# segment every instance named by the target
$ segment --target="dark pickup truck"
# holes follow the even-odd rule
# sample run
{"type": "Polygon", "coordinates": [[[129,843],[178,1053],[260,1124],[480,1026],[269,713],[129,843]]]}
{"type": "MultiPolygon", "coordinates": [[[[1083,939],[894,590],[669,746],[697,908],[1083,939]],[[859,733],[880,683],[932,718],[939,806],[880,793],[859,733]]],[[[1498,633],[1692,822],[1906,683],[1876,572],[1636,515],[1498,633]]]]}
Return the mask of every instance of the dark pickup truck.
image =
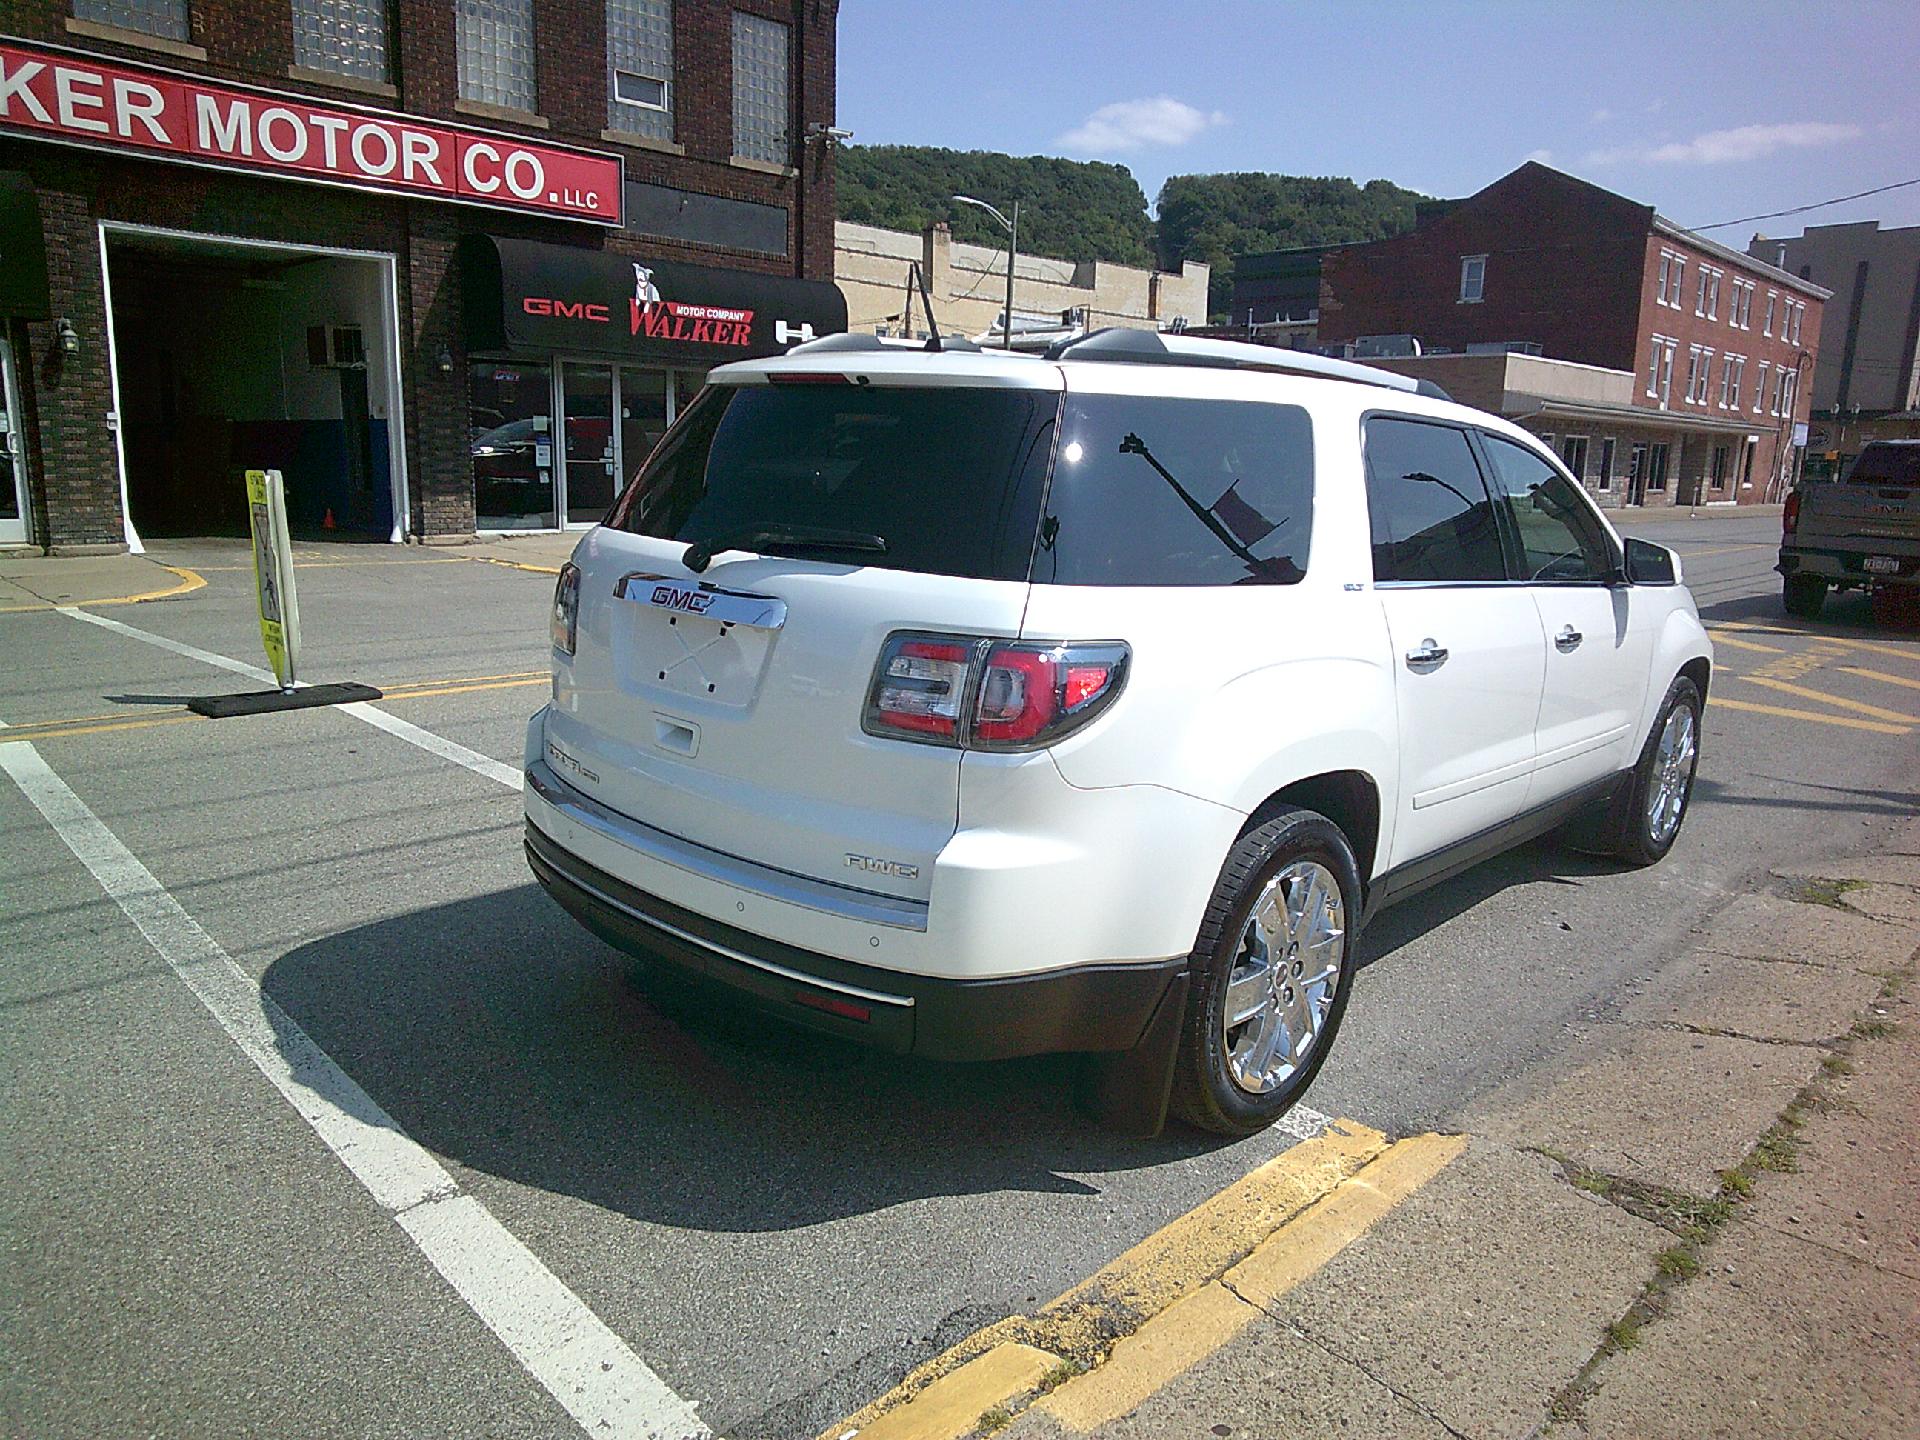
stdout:
{"type": "Polygon", "coordinates": [[[1868,588],[1876,618],[1888,622],[1913,618],[1920,609],[1920,440],[1870,441],[1838,482],[1802,485],[1787,498],[1778,568],[1783,577],[1783,604],[1789,614],[1804,618],[1818,616],[1829,589],[1868,588]]]}

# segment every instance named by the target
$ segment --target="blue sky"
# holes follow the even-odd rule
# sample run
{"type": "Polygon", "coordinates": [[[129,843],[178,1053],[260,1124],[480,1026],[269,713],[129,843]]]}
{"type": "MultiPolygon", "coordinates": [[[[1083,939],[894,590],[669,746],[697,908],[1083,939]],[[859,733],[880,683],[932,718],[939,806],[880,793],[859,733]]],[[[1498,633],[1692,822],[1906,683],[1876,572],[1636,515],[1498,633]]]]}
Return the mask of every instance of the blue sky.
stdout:
{"type": "MultiPolygon", "coordinates": [[[[1920,6],[1847,1],[1816,6],[1770,0],[1667,0],[1666,4],[1427,0],[1184,0],[842,0],[839,28],[839,118],[860,143],[912,143],[1113,160],[1129,166],[1151,202],[1168,174],[1241,170],[1383,178],[1443,197],[1470,194],[1531,156],[1649,204],[1680,224],[1701,226],[1920,177],[1920,6]]],[[[1711,233],[1742,248],[1752,230],[1796,235],[1803,224],[1862,219],[1920,225],[1920,184],[1854,203],[1711,233]]]]}

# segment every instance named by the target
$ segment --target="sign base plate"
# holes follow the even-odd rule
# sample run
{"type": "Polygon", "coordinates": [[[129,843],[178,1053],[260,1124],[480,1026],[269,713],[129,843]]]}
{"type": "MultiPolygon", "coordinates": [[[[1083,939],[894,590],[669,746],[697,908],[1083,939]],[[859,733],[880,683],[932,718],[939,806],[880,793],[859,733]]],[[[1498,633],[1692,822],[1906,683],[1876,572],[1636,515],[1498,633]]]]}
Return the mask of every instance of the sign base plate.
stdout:
{"type": "Polygon", "coordinates": [[[212,718],[224,718],[382,699],[383,692],[377,688],[353,682],[304,686],[290,692],[275,690],[195,697],[186,702],[190,711],[212,718]]]}

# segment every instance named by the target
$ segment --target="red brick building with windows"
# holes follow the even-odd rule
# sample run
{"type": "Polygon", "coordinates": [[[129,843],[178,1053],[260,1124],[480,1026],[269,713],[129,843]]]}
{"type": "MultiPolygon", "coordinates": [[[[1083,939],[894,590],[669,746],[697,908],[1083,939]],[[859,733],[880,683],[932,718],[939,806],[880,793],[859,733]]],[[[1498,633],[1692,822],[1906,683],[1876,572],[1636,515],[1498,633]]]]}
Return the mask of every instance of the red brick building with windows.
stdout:
{"type": "Polygon", "coordinates": [[[1553,441],[1572,469],[1608,504],[1777,501],[1797,474],[1796,423],[1806,422],[1826,289],[1673,224],[1646,206],[1531,161],[1467,199],[1423,205],[1416,228],[1398,237],[1329,253],[1322,262],[1318,337],[1323,346],[1362,342],[1368,337],[1413,336],[1426,357],[1413,366],[1447,384],[1447,357],[1511,351],[1633,377],[1598,389],[1588,375],[1562,389],[1501,396],[1500,408],[1553,441]]]}
{"type": "Polygon", "coordinates": [[[710,366],[845,327],[845,304],[832,284],[836,0],[15,0],[0,35],[0,348],[6,383],[0,546],[139,548],[143,535],[244,533],[243,469],[281,468],[296,529],[430,540],[590,523],[605,510],[710,366]]]}

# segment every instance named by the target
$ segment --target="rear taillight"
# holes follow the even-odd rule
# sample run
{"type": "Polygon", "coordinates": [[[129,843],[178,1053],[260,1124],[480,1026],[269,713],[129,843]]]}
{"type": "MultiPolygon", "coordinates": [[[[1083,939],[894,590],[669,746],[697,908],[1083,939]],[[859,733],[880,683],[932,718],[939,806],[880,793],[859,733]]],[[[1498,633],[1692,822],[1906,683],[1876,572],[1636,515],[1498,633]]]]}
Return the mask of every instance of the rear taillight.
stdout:
{"type": "Polygon", "coordinates": [[[866,705],[862,728],[869,734],[979,750],[1026,750],[1053,743],[1091,720],[1111,702],[1123,685],[1130,652],[1122,642],[1010,642],[978,637],[897,632],[885,643],[866,705]]]}
{"type": "Polygon", "coordinates": [[[568,562],[563,565],[556,583],[550,623],[550,631],[553,648],[569,656],[575,653],[581,571],[575,564],[568,562]]]}
{"type": "Polygon", "coordinates": [[[1790,536],[1796,532],[1803,497],[1797,489],[1788,493],[1783,510],[1783,536],[1790,536]]]}

